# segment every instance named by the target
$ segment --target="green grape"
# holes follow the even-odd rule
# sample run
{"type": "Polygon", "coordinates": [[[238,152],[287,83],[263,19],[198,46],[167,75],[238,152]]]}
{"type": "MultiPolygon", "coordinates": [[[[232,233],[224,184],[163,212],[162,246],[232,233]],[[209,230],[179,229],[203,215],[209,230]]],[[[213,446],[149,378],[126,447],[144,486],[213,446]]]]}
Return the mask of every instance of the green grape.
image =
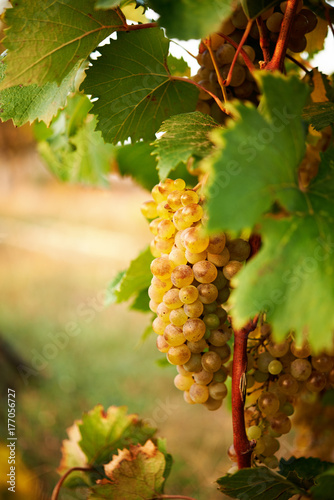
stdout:
{"type": "Polygon", "coordinates": [[[265,351],[260,354],[257,360],[257,364],[258,370],[264,373],[267,373],[269,365],[274,359],[271,355],[270,353],[265,351]]]}
{"type": "Polygon", "coordinates": [[[168,307],[162,301],[158,306],[156,311],[159,317],[164,320],[165,323],[169,323],[169,320],[171,309],[168,307]]]}
{"type": "Polygon", "coordinates": [[[150,219],[155,219],[158,215],[157,208],[157,204],[154,200],[150,200],[145,202],[141,205],[141,211],[145,218],[150,219]]]}
{"type": "Polygon", "coordinates": [[[201,359],[201,354],[197,353],[192,353],[190,359],[183,365],[186,371],[187,371],[191,373],[196,373],[201,371],[202,370],[201,359]]]}
{"type": "Polygon", "coordinates": [[[227,369],[223,366],[221,366],[221,368],[213,373],[213,381],[216,382],[225,382],[227,378],[228,374],[228,373],[227,369]]]}
{"type": "Polygon", "coordinates": [[[188,222],[194,223],[200,221],[203,215],[203,210],[201,206],[197,204],[193,203],[191,203],[184,207],[182,211],[183,216],[185,221],[188,222]]]}
{"type": "Polygon", "coordinates": [[[238,261],[234,261],[230,260],[224,267],[223,269],[223,273],[226,278],[226,279],[230,280],[243,266],[243,263],[242,263],[238,261]]]}
{"type": "MultiPolygon", "coordinates": [[[[248,55],[249,59],[253,62],[255,58],[255,50],[249,45],[243,45],[242,50],[248,55]]],[[[247,65],[246,64],[242,55],[240,54],[239,53],[237,60],[238,63],[243,65],[247,65]]],[[[246,259],[248,257],[247,255],[246,259]]],[[[238,260],[237,258],[236,260],[238,260]]],[[[244,258],[243,260],[245,260],[244,258]]]]}
{"type": "Polygon", "coordinates": [[[198,194],[195,192],[197,191],[189,190],[184,191],[184,192],[181,197],[182,205],[185,206],[189,205],[194,203],[197,204],[199,200],[198,194]]]}
{"type": "Polygon", "coordinates": [[[213,382],[208,386],[209,390],[209,394],[211,398],[216,400],[223,399],[227,396],[227,389],[226,385],[222,382],[213,382]]]}
{"type": "Polygon", "coordinates": [[[278,450],[280,446],[278,440],[273,437],[268,435],[264,435],[258,440],[258,444],[261,441],[263,443],[264,447],[262,454],[265,457],[270,457],[275,454],[278,450]]]}
{"type": "Polygon", "coordinates": [[[218,305],[216,301],[212,302],[208,304],[205,304],[202,302],[204,305],[203,315],[204,314],[208,314],[213,313],[221,309],[219,305],[218,305]]]}
{"type": "Polygon", "coordinates": [[[175,288],[172,288],[164,294],[163,299],[164,304],[171,309],[177,309],[183,306],[183,304],[179,297],[179,289],[175,288]]]}
{"type": "Polygon", "coordinates": [[[252,425],[246,430],[247,436],[249,440],[257,440],[261,437],[262,433],[261,428],[255,425],[252,425]]]}
{"type": "Polygon", "coordinates": [[[184,251],[179,249],[175,244],[174,244],[172,249],[169,255],[169,259],[173,264],[175,266],[183,265],[187,264],[187,259],[186,259],[184,251]]]}
{"type": "Polygon", "coordinates": [[[280,30],[281,25],[283,18],[283,14],[279,12],[274,12],[271,16],[270,15],[266,21],[266,25],[269,31],[270,31],[274,33],[278,33],[280,30]]]}
{"type": "Polygon", "coordinates": [[[323,390],[326,386],[327,382],[326,376],[322,373],[318,371],[313,371],[315,372],[312,372],[309,378],[306,382],[306,387],[309,391],[314,392],[319,392],[323,390]]]}
{"type": "Polygon", "coordinates": [[[203,235],[202,228],[201,226],[196,226],[189,229],[184,240],[185,242],[186,249],[193,253],[200,253],[206,250],[208,246],[209,242],[209,237],[203,235]]]}
{"type": "Polygon", "coordinates": [[[174,267],[172,263],[168,260],[169,259],[164,257],[160,257],[153,260],[150,267],[153,275],[162,280],[165,280],[170,278],[172,272],[174,267]]]}
{"type": "Polygon", "coordinates": [[[225,331],[215,329],[213,330],[212,330],[208,340],[213,346],[222,346],[226,344],[230,338],[232,333],[231,330],[225,331]]]}
{"type": "Polygon", "coordinates": [[[288,402],[286,402],[282,405],[281,410],[285,415],[289,416],[293,415],[294,411],[294,408],[292,404],[288,402]]]}
{"type": "Polygon", "coordinates": [[[181,200],[181,195],[182,197],[183,192],[178,190],[175,190],[168,195],[167,200],[168,205],[175,211],[183,207],[181,200]]]}
{"type": "Polygon", "coordinates": [[[203,303],[198,300],[196,300],[196,301],[190,304],[185,304],[184,306],[184,310],[188,317],[191,318],[199,318],[201,315],[203,311],[203,303]]]}
{"type": "Polygon", "coordinates": [[[202,385],[206,385],[210,383],[212,381],[213,377],[213,373],[207,371],[203,369],[202,370],[194,374],[194,379],[197,384],[202,385]]]}
{"type": "Polygon", "coordinates": [[[238,238],[228,242],[227,247],[230,255],[230,259],[236,261],[244,261],[249,257],[251,249],[249,242],[240,238],[238,238]]]}
{"type": "Polygon", "coordinates": [[[208,345],[204,337],[203,338],[196,342],[187,341],[187,344],[192,353],[200,353],[204,351],[204,349],[208,349],[208,345]]]}
{"type": "Polygon", "coordinates": [[[203,316],[203,320],[205,324],[210,330],[218,328],[220,324],[220,319],[216,314],[210,313],[212,314],[207,314],[203,316]]]}
{"type": "Polygon", "coordinates": [[[228,344],[226,344],[222,346],[215,346],[211,345],[210,347],[210,351],[212,351],[216,353],[220,356],[221,360],[222,363],[226,363],[230,357],[231,354],[231,350],[228,344]]]}
{"type": "Polygon", "coordinates": [[[174,384],[177,389],[184,391],[188,391],[193,384],[194,382],[192,378],[193,377],[185,376],[179,374],[175,376],[174,380],[174,384]]]}
{"type": "Polygon", "coordinates": [[[275,359],[271,361],[268,366],[268,372],[273,375],[277,375],[282,371],[283,367],[282,363],[279,361],[275,359]]]}
{"type": "Polygon", "coordinates": [[[195,302],[198,298],[199,294],[198,290],[195,286],[191,285],[188,286],[184,287],[182,287],[179,291],[179,297],[182,303],[185,304],[191,304],[195,302]]]}
{"type": "Polygon", "coordinates": [[[162,319],[160,317],[156,317],[153,321],[152,323],[152,327],[153,331],[159,335],[163,335],[166,327],[166,322],[162,319]]]}
{"type": "Polygon", "coordinates": [[[291,363],[290,370],[291,375],[297,380],[300,381],[306,381],[309,377],[311,375],[312,369],[311,363],[306,359],[301,358],[297,358],[291,363]]]}
{"type": "Polygon", "coordinates": [[[323,353],[317,356],[313,356],[311,360],[314,369],[320,372],[324,372],[326,373],[331,371],[334,365],[334,359],[330,356],[325,353],[323,353]]]}
{"type": "Polygon", "coordinates": [[[200,283],[204,284],[213,282],[216,279],[217,275],[217,269],[215,265],[210,262],[203,260],[204,261],[197,262],[193,267],[193,271],[195,279],[200,283]]]}
{"type": "Polygon", "coordinates": [[[228,286],[224,288],[220,290],[219,290],[217,302],[220,304],[224,304],[228,299],[230,294],[230,290],[228,286]]]}
{"type": "Polygon", "coordinates": [[[279,410],[280,402],[278,398],[274,393],[265,391],[260,394],[260,395],[257,402],[258,406],[262,413],[263,413],[267,416],[269,416],[273,415],[279,410]]]}
{"type": "Polygon", "coordinates": [[[230,257],[229,251],[226,246],[220,254],[207,253],[207,257],[208,261],[212,262],[216,267],[222,267],[226,265],[229,261],[230,257]]]}
{"type": "Polygon", "coordinates": [[[185,343],[186,340],[184,336],[182,328],[176,326],[172,324],[168,324],[167,327],[165,324],[165,327],[163,335],[165,340],[169,345],[174,347],[176,346],[180,346],[185,343]]]}
{"type": "Polygon", "coordinates": [[[183,326],[183,333],[186,339],[193,342],[196,342],[203,338],[204,334],[205,334],[206,328],[204,323],[201,319],[197,318],[189,318],[185,323],[183,326]]]}
{"type": "Polygon", "coordinates": [[[203,369],[210,372],[215,372],[221,368],[222,362],[220,357],[216,352],[208,351],[210,352],[205,352],[202,356],[202,361],[201,359],[203,369]]]}
{"type": "Polygon", "coordinates": [[[271,429],[280,434],[287,434],[291,429],[291,421],[287,415],[282,412],[278,412],[270,418],[270,423],[271,429]]]}
{"type": "Polygon", "coordinates": [[[264,452],[265,448],[265,444],[263,440],[261,440],[261,438],[257,440],[256,445],[254,449],[254,452],[257,454],[255,455],[260,455],[264,452]]]}
{"type": "MultiPolygon", "coordinates": [[[[236,63],[233,68],[230,84],[232,87],[236,87],[242,84],[245,80],[246,76],[246,72],[245,67],[240,64],[236,63]]],[[[231,66],[229,63],[228,65],[224,65],[221,70],[222,78],[227,79],[231,66]]]]}
{"type": "MultiPolygon", "coordinates": [[[[216,310],[216,314],[220,319],[221,328],[224,330],[226,326],[224,324],[227,319],[227,311],[219,305],[216,310]]],[[[232,335],[232,331],[231,329],[231,333],[232,335]]]]}
{"type": "Polygon", "coordinates": [[[162,335],[158,335],[158,336],[156,340],[156,344],[159,351],[163,353],[167,353],[170,347],[168,343],[167,343],[162,335]]]}
{"type": "Polygon", "coordinates": [[[225,43],[225,42],[224,38],[217,33],[213,33],[210,37],[210,42],[212,50],[215,51],[223,44],[225,43]]]}
{"type": "Polygon", "coordinates": [[[234,47],[230,44],[229,43],[225,43],[225,44],[220,46],[217,50],[216,54],[216,58],[218,62],[221,66],[224,65],[231,63],[234,57],[236,51],[234,47]]]}
{"type": "Polygon", "coordinates": [[[299,385],[297,381],[292,375],[288,374],[280,375],[280,376],[278,380],[278,384],[280,391],[284,394],[289,395],[293,395],[297,393],[299,389],[299,385]]]}
{"type": "Polygon", "coordinates": [[[223,399],[218,400],[212,399],[214,398],[209,397],[207,401],[204,403],[202,404],[210,411],[214,411],[218,409],[222,406],[223,399]]]}
{"type": "Polygon", "coordinates": [[[194,275],[193,271],[191,267],[187,265],[179,265],[172,271],[171,276],[171,280],[174,286],[178,288],[180,288],[191,285],[193,281],[194,277],[194,275]]]}
{"type": "Polygon", "coordinates": [[[195,383],[190,387],[189,392],[189,394],[191,398],[195,403],[200,403],[198,404],[204,403],[208,400],[209,396],[209,390],[207,386],[201,385],[195,383]]]}
{"type": "Polygon", "coordinates": [[[173,309],[170,313],[170,314],[169,318],[171,323],[176,326],[183,326],[186,321],[187,321],[188,317],[184,311],[183,308],[179,308],[177,309],[173,309]]]}
{"type": "Polygon", "coordinates": [[[229,35],[233,33],[235,31],[235,27],[232,22],[231,18],[227,18],[229,19],[226,19],[221,23],[220,30],[218,30],[226,35],[229,35]]]}
{"type": "Polygon", "coordinates": [[[167,358],[170,363],[174,365],[183,365],[189,360],[191,356],[191,352],[188,347],[187,345],[183,344],[179,346],[171,346],[167,354],[167,358]]]}
{"type": "Polygon", "coordinates": [[[228,285],[228,281],[221,270],[218,270],[216,279],[213,281],[213,285],[215,285],[219,291],[223,289],[228,285]]]}
{"type": "Polygon", "coordinates": [[[256,382],[261,383],[265,382],[269,377],[268,373],[261,372],[257,370],[256,370],[253,375],[256,382]]]}

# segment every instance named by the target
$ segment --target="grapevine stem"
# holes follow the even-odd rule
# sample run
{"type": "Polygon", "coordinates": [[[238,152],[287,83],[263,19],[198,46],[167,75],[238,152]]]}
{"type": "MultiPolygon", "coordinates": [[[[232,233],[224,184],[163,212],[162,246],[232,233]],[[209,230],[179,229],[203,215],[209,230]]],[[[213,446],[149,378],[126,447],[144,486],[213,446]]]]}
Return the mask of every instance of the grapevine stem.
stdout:
{"type": "Polygon", "coordinates": [[[127,24],[123,27],[118,29],[118,31],[132,31],[149,28],[158,27],[158,23],[154,22],[152,22],[150,23],[139,24],[133,25],[129,25],[127,24]]]}
{"type": "Polygon", "coordinates": [[[193,80],[182,77],[171,75],[170,78],[172,80],[182,81],[185,82],[195,85],[195,86],[209,94],[216,102],[221,110],[226,114],[230,115],[231,117],[231,113],[226,109],[221,101],[217,96],[207,89],[193,80]]]}
{"type": "Polygon", "coordinates": [[[253,22],[253,20],[249,20],[246,27],[241,40],[238,46],[235,54],[230,67],[228,75],[225,81],[224,80],[224,85],[227,86],[230,84],[232,77],[234,67],[237,60],[237,58],[248,36],[252,26],[253,22]]]}
{"type": "Polygon", "coordinates": [[[255,329],[258,321],[258,315],[252,320],[250,320],[246,326],[240,330],[234,332],[234,349],[232,369],[232,412],[234,448],[237,456],[239,469],[247,468],[251,467],[252,446],[247,437],[245,427],[244,408],[246,385],[247,355],[247,341],[249,333],[255,329]]]}
{"type": "Polygon", "coordinates": [[[77,471],[81,471],[86,472],[94,470],[90,467],[72,467],[62,476],[56,485],[52,493],[51,500],[57,500],[60,492],[60,490],[65,480],[72,472],[77,471]]]}
{"type": "Polygon", "coordinates": [[[256,21],[257,23],[258,28],[260,37],[259,38],[260,47],[261,47],[264,59],[264,64],[268,64],[270,60],[270,49],[269,51],[270,44],[268,35],[268,31],[264,22],[261,16],[259,16],[256,21]]]}
{"type": "Polygon", "coordinates": [[[290,60],[299,67],[306,73],[308,73],[311,71],[307,69],[306,66],[303,65],[302,62],[299,61],[289,54],[286,54],[286,58],[290,60]]]}
{"type": "Polygon", "coordinates": [[[203,42],[207,49],[210,55],[217,76],[218,82],[222,91],[222,92],[225,104],[226,103],[228,99],[227,98],[226,88],[225,88],[223,80],[220,73],[214,53],[211,47],[211,39],[209,38],[204,40],[203,41],[203,42]]]}
{"type": "Polygon", "coordinates": [[[286,8],[280,30],[278,38],[273,56],[271,60],[265,67],[266,70],[272,71],[276,70],[283,71],[284,64],[284,60],[286,53],[288,43],[293,21],[296,13],[298,2],[300,0],[288,0],[286,8]]]}

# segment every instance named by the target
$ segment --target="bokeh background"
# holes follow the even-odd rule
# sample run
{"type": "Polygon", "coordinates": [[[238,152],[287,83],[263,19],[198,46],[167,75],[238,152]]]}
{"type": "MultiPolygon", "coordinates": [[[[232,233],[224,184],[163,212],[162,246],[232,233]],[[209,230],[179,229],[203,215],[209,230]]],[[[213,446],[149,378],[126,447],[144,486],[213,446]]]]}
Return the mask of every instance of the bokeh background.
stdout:
{"type": "MultiPolygon", "coordinates": [[[[182,394],[172,385],[176,367],[161,367],[156,363],[162,356],[155,348],[155,333],[144,342],[140,339],[151,317],[130,310],[124,304],[105,307],[103,301],[108,284],[117,272],[127,267],[129,263],[150,240],[148,226],[138,209],[150,194],[126,179],[111,175],[109,188],[103,189],[61,183],[48,172],[37,154],[32,132],[29,126],[17,129],[8,122],[0,126],[0,311],[1,403],[1,428],[0,471],[7,471],[8,450],[4,444],[7,436],[6,401],[8,387],[17,390],[17,428],[19,463],[16,499],[48,499],[58,478],[56,471],[61,455],[61,441],[66,438],[66,429],[87,410],[100,403],[106,408],[111,405],[124,405],[159,428],[159,435],[167,438],[168,451],[173,454],[175,462],[166,492],[192,495],[199,500],[222,499],[213,482],[227,471],[231,465],[225,452],[231,443],[231,420],[228,408],[211,413],[201,406],[189,406],[183,400],[182,394]],[[75,336],[66,334],[72,322],[76,324],[75,336]]],[[[3,472],[0,481],[0,498],[10,498],[3,472]]],[[[60,499],[72,498],[64,491],[60,499]]]]}

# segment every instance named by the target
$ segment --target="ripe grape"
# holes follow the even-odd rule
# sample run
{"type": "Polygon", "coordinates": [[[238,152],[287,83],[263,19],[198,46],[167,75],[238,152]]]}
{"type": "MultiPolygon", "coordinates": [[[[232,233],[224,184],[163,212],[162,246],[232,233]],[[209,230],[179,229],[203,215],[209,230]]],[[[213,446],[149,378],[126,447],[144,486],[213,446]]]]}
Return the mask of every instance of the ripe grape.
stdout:
{"type": "Polygon", "coordinates": [[[197,299],[199,295],[198,287],[197,289],[194,285],[190,285],[188,286],[182,287],[179,291],[179,297],[182,303],[185,304],[189,304],[194,303],[197,299]]]}
{"type": "Polygon", "coordinates": [[[229,280],[243,267],[243,263],[239,261],[234,261],[230,260],[224,267],[223,269],[223,273],[227,280],[228,279],[229,280]]]}
{"type": "Polygon", "coordinates": [[[330,356],[325,353],[323,353],[315,357],[314,355],[312,358],[312,365],[314,369],[320,372],[330,372],[332,369],[334,365],[334,359],[330,356]]]}
{"type": "Polygon", "coordinates": [[[259,409],[266,415],[268,416],[273,415],[278,411],[280,404],[280,402],[278,398],[274,393],[270,392],[262,392],[257,401],[259,409]]]}
{"type": "Polygon", "coordinates": [[[182,328],[176,326],[172,324],[168,324],[167,326],[165,325],[164,331],[163,335],[166,342],[171,346],[180,346],[185,343],[186,340],[184,335],[183,332],[182,328]]]}
{"type": "Polygon", "coordinates": [[[307,359],[297,358],[291,363],[291,367],[290,368],[291,374],[296,380],[301,381],[306,381],[309,377],[310,376],[312,371],[312,367],[310,363],[307,359]]]}
{"type": "Polygon", "coordinates": [[[176,267],[175,268],[171,274],[171,281],[174,286],[178,288],[187,287],[185,286],[191,285],[192,282],[194,278],[194,274],[192,269],[190,266],[186,265],[180,265],[176,267]]]}
{"type": "Polygon", "coordinates": [[[201,301],[200,300],[196,300],[196,301],[190,304],[185,304],[184,306],[184,310],[188,317],[191,318],[199,318],[203,312],[204,307],[201,301]]]}
{"type": "Polygon", "coordinates": [[[191,352],[188,347],[187,345],[183,344],[179,346],[171,346],[167,354],[167,358],[170,363],[176,365],[181,365],[185,364],[189,360],[191,356],[191,352]]]}
{"type": "Polygon", "coordinates": [[[190,387],[189,392],[189,394],[192,400],[196,403],[204,403],[208,400],[209,396],[209,390],[207,386],[202,385],[195,383],[190,387]]]}
{"type": "Polygon", "coordinates": [[[261,437],[262,433],[261,428],[255,425],[251,425],[247,430],[247,436],[249,440],[257,440],[261,437]]]}
{"type": "Polygon", "coordinates": [[[194,276],[197,281],[204,284],[213,282],[216,279],[217,275],[217,269],[215,265],[208,261],[204,260],[203,260],[194,264],[193,269],[194,276]]]}
{"type": "Polygon", "coordinates": [[[173,288],[169,290],[163,295],[163,301],[166,306],[170,309],[177,309],[183,306],[183,304],[180,298],[179,297],[179,289],[175,288],[173,288]]]}
{"type": "Polygon", "coordinates": [[[201,319],[197,318],[190,318],[189,317],[183,326],[183,333],[185,338],[190,341],[195,342],[196,342],[203,338],[204,335],[206,331],[206,327],[204,322],[201,319]]]}
{"type": "Polygon", "coordinates": [[[177,389],[184,391],[188,391],[193,384],[194,382],[192,378],[188,376],[184,376],[180,374],[179,374],[175,376],[174,380],[174,384],[177,389]]]}
{"type": "Polygon", "coordinates": [[[220,356],[216,353],[211,351],[207,352],[205,352],[202,357],[202,365],[204,370],[214,372],[220,369],[222,364],[220,356]]]}
{"type": "Polygon", "coordinates": [[[209,394],[212,399],[218,400],[223,399],[226,397],[227,393],[227,388],[224,382],[213,382],[208,386],[209,390],[209,394]]]}

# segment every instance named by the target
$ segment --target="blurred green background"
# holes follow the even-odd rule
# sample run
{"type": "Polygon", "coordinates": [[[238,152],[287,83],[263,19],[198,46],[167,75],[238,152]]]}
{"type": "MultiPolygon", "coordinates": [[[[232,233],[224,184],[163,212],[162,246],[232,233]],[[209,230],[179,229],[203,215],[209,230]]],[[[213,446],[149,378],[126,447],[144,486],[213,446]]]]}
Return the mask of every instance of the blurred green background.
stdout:
{"type": "MultiPolygon", "coordinates": [[[[17,423],[18,451],[23,461],[17,473],[17,499],[48,499],[58,478],[56,471],[61,455],[61,441],[66,438],[66,429],[85,412],[100,402],[105,407],[112,405],[127,405],[130,412],[135,412],[159,429],[158,435],[167,438],[167,446],[175,462],[165,493],[190,495],[199,500],[214,500],[223,498],[213,482],[231,467],[226,451],[232,440],[230,414],[226,407],[216,412],[208,412],[202,405],[190,406],[183,401],[182,394],[172,385],[176,367],[158,367],[157,360],[162,358],[155,346],[155,336],[150,336],[143,344],[141,336],[151,316],[129,311],[124,304],[105,308],[103,304],[104,291],[116,272],[127,267],[129,263],[150,240],[148,226],[139,209],[141,202],[149,198],[149,194],[126,179],[111,175],[109,190],[62,184],[49,174],[38,157],[29,127],[17,129],[7,123],[0,126],[0,352],[2,369],[1,386],[1,442],[5,443],[7,435],[7,387],[17,390],[17,423]],[[63,333],[75,323],[72,336],[63,333]]],[[[0,449],[0,469],[6,472],[8,453],[3,443],[0,449]]],[[[2,499],[11,498],[3,474],[0,481],[0,495],[2,499]]],[[[70,498],[65,490],[60,499],[70,498]]]]}

